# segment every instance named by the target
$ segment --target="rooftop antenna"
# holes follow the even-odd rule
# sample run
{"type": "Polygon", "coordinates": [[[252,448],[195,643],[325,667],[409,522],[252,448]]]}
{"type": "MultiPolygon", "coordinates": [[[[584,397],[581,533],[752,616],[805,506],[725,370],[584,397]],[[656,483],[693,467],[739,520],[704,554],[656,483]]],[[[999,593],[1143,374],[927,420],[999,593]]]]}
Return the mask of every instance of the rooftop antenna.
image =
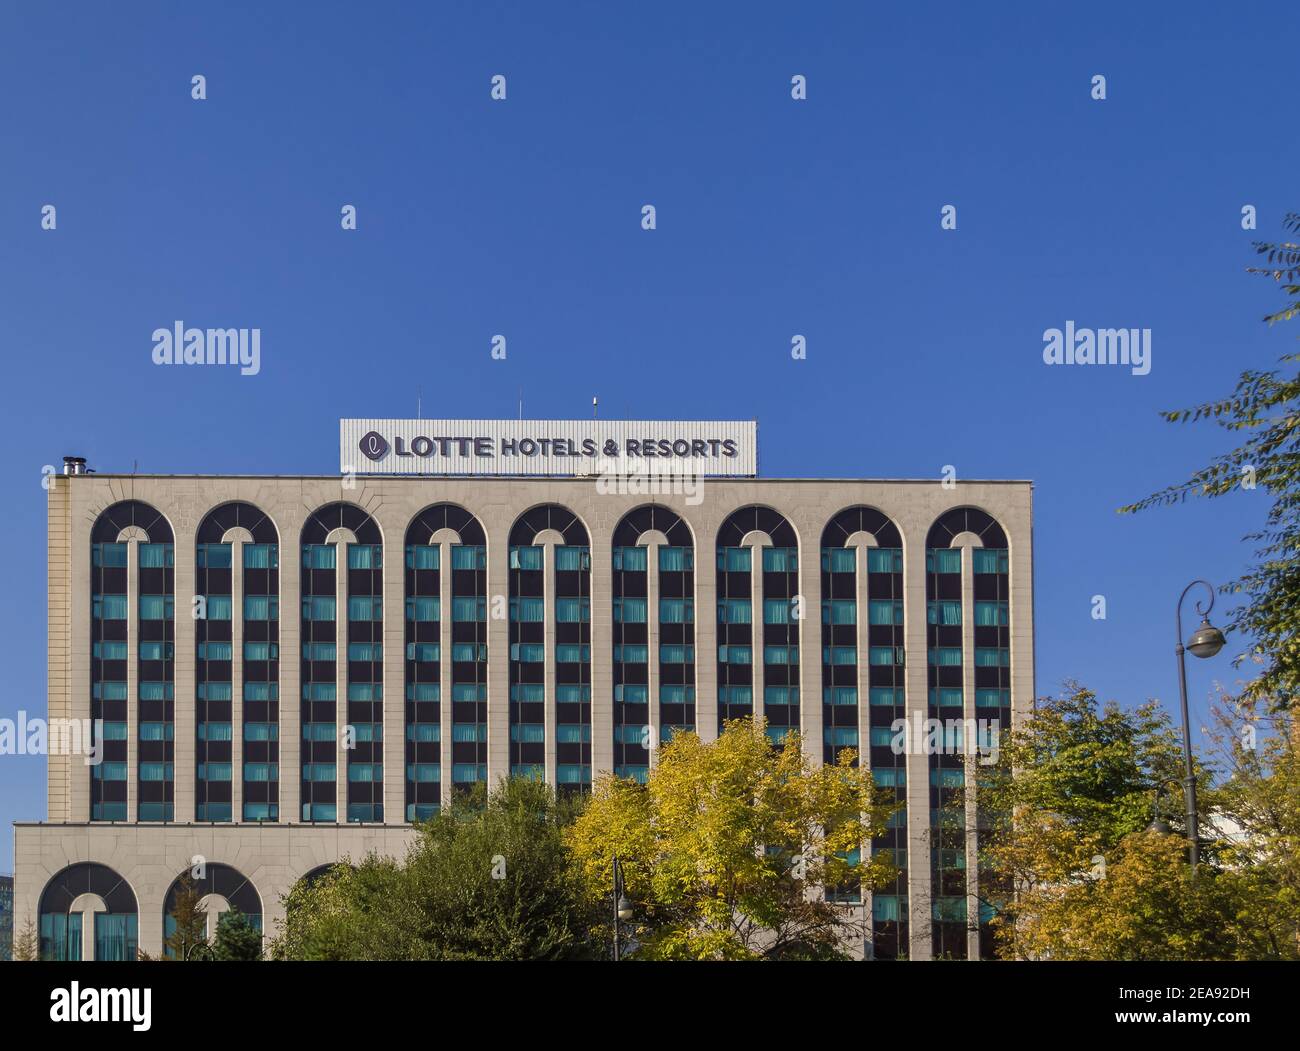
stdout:
{"type": "Polygon", "coordinates": [[[593,411],[593,419],[598,419],[598,400],[597,396],[593,395],[592,401],[593,411]]]}
{"type": "Polygon", "coordinates": [[[422,419],[422,391],[417,389],[417,419],[422,419]]]}
{"type": "Polygon", "coordinates": [[[523,401],[522,396],[522,386],[520,386],[518,394],[518,417],[521,422],[523,417],[522,405],[523,401]]]}

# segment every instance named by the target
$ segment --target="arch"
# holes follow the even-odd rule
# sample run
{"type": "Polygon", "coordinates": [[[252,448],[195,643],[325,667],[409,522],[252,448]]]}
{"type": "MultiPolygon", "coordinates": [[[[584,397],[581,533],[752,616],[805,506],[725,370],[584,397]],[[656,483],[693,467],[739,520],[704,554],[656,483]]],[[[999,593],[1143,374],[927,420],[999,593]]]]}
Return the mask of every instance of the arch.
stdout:
{"type": "Polygon", "coordinates": [[[254,543],[271,544],[279,542],[279,531],[273,520],[264,512],[253,504],[241,501],[230,501],[210,509],[200,523],[196,532],[196,542],[202,544],[217,544],[222,542],[226,531],[237,528],[244,529],[250,534],[254,543]]]}
{"type": "Polygon", "coordinates": [[[322,545],[334,529],[349,529],[357,538],[357,544],[383,545],[382,531],[377,520],[359,506],[348,502],[338,501],[323,506],[308,514],[301,529],[300,544],[322,545]]]}
{"type": "Polygon", "coordinates": [[[984,548],[1004,548],[1008,546],[1006,534],[1000,524],[984,510],[970,505],[951,509],[938,517],[927,532],[926,549],[952,547],[961,533],[971,533],[979,538],[984,548]]]}
{"type": "Polygon", "coordinates": [[[416,514],[408,524],[405,534],[405,544],[410,545],[428,544],[440,529],[450,529],[458,535],[460,544],[470,546],[486,546],[486,534],[476,515],[456,504],[443,502],[430,505],[416,514]]]}
{"type": "Polygon", "coordinates": [[[755,531],[763,532],[770,536],[776,547],[799,547],[799,537],[794,525],[780,512],[768,506],[754,504],[742,507],[732,512],[719,527],[717,534],[717,547],[739,547],[746,534],[755,531]]]}
{"type": "Polygon", "coordinates": [[[532,546],[537,535],[547,529],[555,529],[563,538],[566,546],[590,546],[589,531],[580,517],[568,508],[558,504],[538,504],[518,516],[512,526],[509,535],[509,546],[532,546]]]}
{"type": "Polygon", "coordinates": [[[170,523],[165,516],[150,505],[141,501],[127,500],[113,504],[99,513],[91,530],[91,544],[116,543],[122,531],[134,527],[143,531],[150,543],[174,543],[174,532],[170,523]]]}
{"type": "Polygon", "coordinates": [[[658,504],[645,504],[630,510],[620,519],[613,533],[612,544],[616,547],[635,547],[642,535],[653,530],[664,534],[670,546],[694,548],[694,536],[687,521],[667,506],[658,504]]]}
{"type": "Polygon", "coordinates": [[[854,533],[863,532],[873,536],[878,547],[902,548],[902,536],[896,524],[886,515],[876,508],[866,505],[855,505],[842,510],[829,520],[823,530],[821,544],[822,548],[848,547],[854,533]]]}
{"type": "Polygon", "coordinates": [[[113,869],[95,862],[79,862],[65,867],[46,882],[39,899],[40,955],[42,959],[79,960],[91,957],[97,960],[134,960],[137,956],[138,900],[129,883],[113,869]],[[84,917],[88,912],[92,918],[88,923],[84,917]],[[103,911],[94,907],[103,903],[103,911]]]}
{"type": "MultiPolygon", "coordinates": [[[[263,913],[262,897],[253,882],[232,866],[217,862],[207,862],[203,868],[203,875],[199,878],[190,877],[195,893],[199,896],[201,905],[209,914],[208,931],[209,938],[214,934],[219,913],[227,910],[210,907],[220,902],[229,908],[238,909],[258,931],[262,931],[263,913]]],[[[185,870],[171,882],[163,902],[163,946],[176,929],[172,915],[182,883],[190,870],[185,870]]]]}

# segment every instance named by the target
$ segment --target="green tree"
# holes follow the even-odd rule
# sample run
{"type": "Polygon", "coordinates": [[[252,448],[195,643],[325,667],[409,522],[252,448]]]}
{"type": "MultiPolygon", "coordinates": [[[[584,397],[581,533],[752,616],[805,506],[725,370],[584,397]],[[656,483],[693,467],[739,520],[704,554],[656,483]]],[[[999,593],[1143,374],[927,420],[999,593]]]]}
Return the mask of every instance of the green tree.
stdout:
{"type": "MultiPolygon", "coordinates": [[[[1261,486],[1273,500],[1263,529],[1245,538],[1257,544],[1255,565],[1227,589],[1244,597],[1245,603],[1230,614],[1229,628],[1255,640],[1237,659],[1238,665],[1248,658],[1258,671],[1242,692],[1247,699],[1267,700],[1281,708],[1295,705],[1300,695],[1300,368],[1300,354],[1283,355],[1281,369],[1242,372],[1235,390],[1227,398],[1161,414],[1168,422],[1215,421],[1242,443],[1187,479],[1119,510],[1130,514],[1156,506],[1177,504],[1192,496],[1216,498],[1261,486]]],[[[1293,242],[1255,243],[1268,266],[1247,268],[1250,272],[1271,277],[1292,300],[1283,309],[1264,318],[1270,323],[1293,318],[1300,312],[1300,245],[1293,242]]],[[[1290,232],[1300,231],[1300,213],[1287,214],[1283,227],[1290,232]]]]}
{"type": "Polygon", "coordinates": [[[262,934],[239,909],[231,908],[219,918],[212,948],[211,959],[219,961],[247,961],[260,960],[262,956],[262,934]]]}
{"type": "Polygon", "coordinates": [[[12,960],[16,962],[35,961],[39,959],[39,940],[33,920],[28,919],[15,935],[12,948],[12,960]]]}
{"type": "Polygon", "coordinates": [[[204,958],[208,947],[206,931],[207,915],[201,904],[202,896],[187,870],[179,879],[172,909],[168,916],[174,923],[174,929],[164,942],[164,958],[182,961],[191,961],[204,958]]]}
{"type": "Polygon", "coordinates": [[[598,933],[602,947],[612,946],[611,862],[616,855],[622,861],[627,893],[635,908],[631,934],[636,956],[653,959],[725,959],[844,958],[849,943],[859,944],[863,933],[850,910],[827,900],[823,889],[859,881],[870,889],[882,884],[897,871],[882,857],[857,859],[873,836],[883,834],[892,806],[875,787],[869,771],[853,766],[852,751],[842,752],[838,766],[813,766],[801,750],[798,734],[790,733],[779,748],[772,745],[762,720],[729,721],[716,741],[704,743],[694,733],[679,733],[664,747],[644,786],[608,775],[597,783],[590,803],[567,833],[601,923],[598,933]]]}
{"type": "Polygon", "coordinates": [[[544,785],[527,779],[510,779],[489,795],[457,800],[451,807],[420,827],[404,862],[370,856],[353,868],[339,866],[311,886],[298,886],[286,898],[286,915],[272,951],[277,959],[513,960],[574,958],[589,955],[590,906],[562,837],[563,824],[570,818],[570,807],[544,785]]]}

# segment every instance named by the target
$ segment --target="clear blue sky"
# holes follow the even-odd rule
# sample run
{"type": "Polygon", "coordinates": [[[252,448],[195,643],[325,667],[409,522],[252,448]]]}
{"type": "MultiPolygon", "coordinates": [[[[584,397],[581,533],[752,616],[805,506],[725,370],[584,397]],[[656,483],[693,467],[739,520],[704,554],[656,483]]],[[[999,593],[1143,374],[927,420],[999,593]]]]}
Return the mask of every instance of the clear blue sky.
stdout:
{"type": "MultiPolygon", "coordinates": [[[[658,4],[614,11],[611,4],[41,4],[8,2],[0,10],[0,348],[4,355],[6,562],[0,606],[1,716],[45,710],[45,510],[40,468],[74,452],[107,471],[321,473],[336,471],[339,416],[413,416],[420,388],[426,416],[514,417],[521,385],[529,417],[586,417],[595,392],[608,418],[758,418],[764,475],[937,477],[946,463],[963,476],[1035,480],[1038,693],[1075,677],[1126,703],[1176,696],[1172,605],[1190,578],[1231,579],[1250,556],[1240,539],[1265,513],[1263,493],[1129,520],[1114,508],[1184,475],[1225,444],[1217,429],[1175,430],[1155,412],[1228,392],[1242,367],[1266,367],[1295,346],[1299,322],[1269,330],[1259,319],[1281,301],[1270,282],[1244,275],[1253,237],[1277,237],[1283,213],[1300,208],[1291,101],[1300,10],[1293,4],[1071,4],[658,4]],[[153,366],[150,333],[174,323],[262,328],[261,375],[153,366]],[[1153,371],[1045,367],[1041,333],[1070,319],[1082,326],[1152,328],[1153,371]],[[489,338],[507,334],[508,361],[490,361],[489,338]],[[358,207],[359,230],[340,230],[341,205],[358,207]],[[1241,230],[1242,205],[1257,206],[1260,232],[1241,230]],[[940,207],[958,206],[958,230],[940,230],[940,207]],[[792,75],[808,77],[808,101],[790,99],[792,75]],[[489,79],[507,76],[507,101],[489,99],[489,79]],[[42,205],[57,206],[57,231],[40,230],[42,205]],[[807,336],[808,360],[791,361],[790,338],[807,336]],[[658,230],[639,228],[644,203],[657,206],[658,230]],[[1107,596],[1108,620],[1090,618],[1092,595],[1107,596]],[[207,101],[190,99],[193,75],[207,76],[207,101]],[[1090,79],[1107,76],[1107,100],[1090,99],[1090,79]]],[[[12,866],[11,821],[44,817],[44,761],[0,756],[0,872],[12,866]]],[[[1235,677],[1223,658],[1191,668],[1194,707],[1203,711],[1212,676],[1235,677]]]]}

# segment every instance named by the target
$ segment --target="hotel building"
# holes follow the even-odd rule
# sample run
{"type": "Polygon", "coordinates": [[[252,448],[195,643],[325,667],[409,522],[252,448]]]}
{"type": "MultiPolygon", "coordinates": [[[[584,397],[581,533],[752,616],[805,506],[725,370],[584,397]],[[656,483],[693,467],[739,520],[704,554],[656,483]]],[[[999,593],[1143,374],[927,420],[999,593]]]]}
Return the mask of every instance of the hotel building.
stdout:
{"type": "Polygon", "coordinates": [[[872,934],[862,951],[878,959],[990,956],[991,942],[976,883],[974,823],[944,833],[940,811],[968,776],[968,757],[892,748],[897,719],[994,720],[1006,727],[1032,707],[1034,688],[1031,483],[1015,481],[757,478],[753,425],[521,422],[343,421],[341,474],[322,477],[91,474],[74,458],[48,489],[48,716],[95,721],[102,756],[50,755],[46,821],[15,825],[16,924],[36,922],[48,958],[121,958],[161,952],[179,875],[194,868],[211,916],[236,906],[271,934],[292,884],[342,859],[404,852],[413,826],[456,794],[515,773],[543,778],[562,792],[584,791],[605,771],[644,780],[661,742],[683,727],[711,740],[725,719],[761,714],[774,740],[795,728],[817,763],[851,747],[904,805],[874,850],[892,850],[901,874],[892,888],[842,899],[862,912],[872,934]],[[710,476],[642,475],[632,483],[549,459],[570,456],[653,429],[631,445],[710,476]],[[565,435],[520,468],[519,428],[565,435]],[[434,429],[475,438],[420,440],[434,429]],[[473,459],[508,449],[508,462],[473,459]]]}

